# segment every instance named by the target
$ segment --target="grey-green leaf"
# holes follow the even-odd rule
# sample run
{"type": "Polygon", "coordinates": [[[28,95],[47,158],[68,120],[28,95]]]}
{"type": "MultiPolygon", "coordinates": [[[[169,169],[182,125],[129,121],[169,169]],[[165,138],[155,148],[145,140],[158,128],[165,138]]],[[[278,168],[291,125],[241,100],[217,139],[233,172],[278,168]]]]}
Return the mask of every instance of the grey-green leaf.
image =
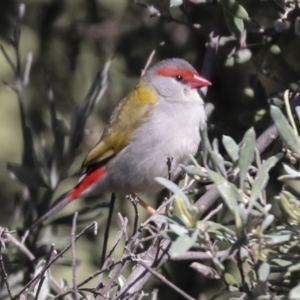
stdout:
{"type": "Polygon", "coordinates": [[[183,0],[170,0],[170,7],[174,7],[179,6],[182,4],[183,4],[183,0]]]}
{"type": "Polygon", "coordinates": [[[298,138],[290,125],[279,108],[275,106],[271,106],[271,116],[282,140],[289,146],[289,148],[300,156],[300,151],[299,142],[298,138]]]}
{"type": "Polygon", "coordinates": [[[260,266],[258,270],[258,277],[260,281],[265,282],[266,282],[270,273],[270,265],[268,263],[264,262],[260,265],[260,266]]]}
{"type": "Polygon", "coordinates": [[[238,160],[239,156],[239,147],[235,141],[230,137],[225,135],[223,135],[222,140],[222,142],[226,150],[226,151],[230,157],[233,162],[235,162],[238,160]]]}
{"type": "Polygon", "coordinates": [[[39,262],[35,270],[34,276],[36,276],[42,272],[44,277],[43,281],[41,283],[42,278],[38,281],[34,288],[33,295],[34,293],[35,299],[41,300],[45,300],[49,294],[50,292],[50,268],[49,268],[43,272],[44,267],[46,263],[47,262],[43,260],[39,262]]]}
{"type": "Polygon", "coordinates": [[[185,194],[176,184],[169,180],[165,178],[161,177],[158,177],[154,179],[160,184],[174,193],[173,194],[177,195],[184,201],[185,205],[189,208],[191,207],[190,201],[189,200],[185,194]]]}
{"type": "Polygon", "coordinates": [[[221,175],[213,171],[209,170],[208,174],[211,179],[215,184],[219,191],[221,196],[230,210],[233,212],[238,209],[238,200],[237,202],[238,196],[238,192],[235,188],[235,186],[230,183],[221,175]]]}
{"type": "Polygon", "coordinates": [[[177,238],[176,241],[175,240],[170,248],[169,253],[172,257],[174,257],[184,253],[190,249],[191,247],[195,245],[197,239],[198,233],[197,231],[194,231],[192,234],[188,233],[182,235],[177,238]]]}
{"type": "Polygon", "coordinates": [[[244,21],[241,19],[233,16],[225,10],[223,10],[227,26],[228,26],[228,28],[232,34],[234,36],[238,39],[240,39],[244,31],[244,21]]]}
{"type": "MultiPolygon", "coordinates": [[[[250,203],[253,203],[257,199],[264,189],[268,182],[269,178],[269,172],[271,168],[273,168],[282,157],[284,155],[281,153],[267,159],[262,165],[259,169],[256,177],[254,182],[252,186],[251,196],[250,199],[250,203]]],[[[249,206],[252,207],[253,204],[249,206]]]]}
{"type": "Polygon", "coordinates": [[[273,217],[275,216],[271,214],[267,216],[264,220],[261,226],[261,229],[263,233],[273,222],[275,217],[273,217]]]}
{"type": "Polygon", "coordinates": [[[295,287],[290,290],[289,295],[289,300],[297,300],[299,299],[300,291],[300,282],[299,284],[295,286],[295,287]]]}
{"type": "Polygon", "coordinates": [[[251,164],[254,158],[255,139],[256,137],[255,132],[253,128],[250,128],[245,134],[242,141],[242,145],[240,149],[239,156],[240,179],[240,188],[243,189],[244,181],[246,180],[249,167],[251,164]]]}

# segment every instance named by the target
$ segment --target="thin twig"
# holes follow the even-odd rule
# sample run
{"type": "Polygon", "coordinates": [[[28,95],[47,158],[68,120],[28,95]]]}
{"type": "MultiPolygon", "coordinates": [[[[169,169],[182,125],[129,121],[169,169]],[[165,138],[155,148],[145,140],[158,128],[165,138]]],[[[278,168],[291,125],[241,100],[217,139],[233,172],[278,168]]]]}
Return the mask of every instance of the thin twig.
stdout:
{"type": "Polygon", "coordinates": [[[16,69],[14,64],[9,56],[6,51],[4,47],[2,46],[4,45],[0,45],[0,47],[1,51],[4,56],[6,60],[10,66],[14,73],[16,73],[16,69]]]}
{"type": "Polygon", "coordinates": [[[145,66],[143,70],[141,72],[141,77],[144,76],[144,75],[149,67],[153,59],[158,47],[166,45],[165,44],[164,40],[163,42],[160,43],[159,46],[154,49],[150,54],[147,61],[145,66]]]}
{"type": "MultiPolygon", "coordinates": [[[[41,279],[40,279],[36,295],[35,296],[34,300],[38,300],[39,299],[39,295],[44,281],[46,277],[45,275],[42,275],[41,279]]],[[[28,289],[27,293],[29,297],[29,291],[32,289],[28,289]]],[[[32,290],[33,290],[35,285],[34,283],[32,290]]],[[[27,295],[26,296],[27,298],[27,295]]]]}
{"type": "Polygon", "coordinates": [[[100,267],[103,267],[105,261],[106,255],[107,247],[109,236],[109,231],[110,229],[113,212],[116,197],[115,193],[112,193],[110,202],[109,211],[108,217],[105,230],[104,237],[102,252],[100,267]]]}
{"type": "Polygon", "coordinates": [[[35,257],[26,246],[19,241],[12,235],[8,232],[7,233],[6,229],[0,226],[0,231],[4,232],[4,237],[6,238],[18,248],[22,252],[28,257],[30,261],[34,261],[36,259],[35,257]]]}
{"type": "Polygon", "coordinates": [[[2,249],[4,245],[3,238],[5,234],[6,229],[5,229],[1,232],[0,241],[0,264],[2,273],[2,277],[5,283],[9,297],[13,300],[14,299],[14,295],[10,286],[8,279],[8,275],[5,268],[3,259],[2,250],[2,249]]]}
{"type": "Polygon", "coordinates": [[[135,235],[137,231],[137,230],[139,215],[137,207],[138,199],[131,194],[130,193],[129,198],[131,203],[132,203],[134,210],[135,215],[134,220],[134,224],[133,231],[132,235],[135,235]]]}
{"type": "Polygon", "coordinates": [[[221,210],[222,210],[223,206],[223,203],[221,203],[218,207],[210,212],[203,220],[204,221],[208,221],[210,219],[221,210]]]}
{"type": "Polygon", "coordinates": [[[211,253],[207,252],[202,252],[198,251],[196,252],[192,251],[188,251],[182,254],[171,258],[172,261],[187,261],[206,260],[210,260],[214,258],[214,257],[218,257],[219,258],[224,256],[227,252],[227,250],[223,250],[225,251],[219,251],[215,253],[212,255],[211,253]]]}
{"type": "MultiPolygon", "coordinates": [[[[172,181],[172,162],[174,158],[174,157],[168,155],[166,158],[166,161],[168,173],[168,180],[172,181]]],[[[169,215],[170,215],[171,202],[166,205],[166,214],[169,215]]],[[[169,198],[173,197],[172,196],[172,192],[170,190],[169,192],[169,198]]]]}
{"type": "Polygon", "coordinates": [[[25,68],[23,78],[23,85],[26,86],[28,85],[30,80],[30,75],[29,77],[32,65],[33,57],[33,56],[32,52],[29,52],[27,56],[25,68]]]}
{"type": "MultiPolygon", "coordinates": [[[[33,283],[39,279],[42,275],[43,271],[47,269],[62,256],[65,252],[71,248],[72,244],[71,242],[70,244],[69,244],[49,261],[44,267],[42,271],[28,282],[19,292],[15,297],[14,299],[18,299],[21,294],[33,283]]],[[[94,222],[84,228],[80,233],[75,236],[75,241],[76,241],[89,229],[94,226],[95,226],[96,222],[94,222]]]]}
{"type": "Polygon", "coordinates": [[[76,269],[77,265],[76,260],[76,246],[75,242],[76,232],[76,228],[77,222],[78,212],[75,212],[74,215],[72,224],[71,237],[71,242],[72,246],[71,250],[72,256],[72,278],[73,284],[74,296],[75,300],[78,300],[78,291],[76,281],[76,269]]]}
{"type": "Polygon", "coordinates": [[[144,267],[146,269],[153,275],[159,279],[165,284],[175,291],[183,297],[188,300],[196,300],[196,299],[192,297],[179,288],[174,284],[168,280],[162,275],[152,268],[147,264],[140,260],[137,262],[144,267]]]}

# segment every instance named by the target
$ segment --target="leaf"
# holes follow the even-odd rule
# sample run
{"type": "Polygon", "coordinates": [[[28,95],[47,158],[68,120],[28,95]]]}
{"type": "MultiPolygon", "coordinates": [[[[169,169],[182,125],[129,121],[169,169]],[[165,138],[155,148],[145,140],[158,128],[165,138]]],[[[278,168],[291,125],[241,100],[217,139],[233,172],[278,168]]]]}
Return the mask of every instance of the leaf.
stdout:
{"type": "Polygon", "coordinates": [[[171,224],[169,225],[170,229],[171,230],[179,236],[181,236],[188,233],[188,230],[182,226],[179,225],[175,223],[176,224],[171,224]]]}
{"type": "Polygon", "coordinates": [[[265,239],[268,240],[268,244],[271,245],[278,245],[286,243],[290,241],[292,236],[290,235],[292,234],[286,234],[282,235],[264,235],[265,239]]]}
{"type": "Polygon", "coordinates": [[[191,206],[190,202],[188,198],[185,194],[176,184],[169,180],[165,178],[161,177],[156,177],[155,180],[160,184],[171,191],[174,195],[177,195],[183,200],[186,207],[190,208],[191,206]]]}
{"type": "Polygon", "coordinates": [[[226,177],[226,170],[224,164],[224,160],[222,156],[218,153],[214,151],[209,151],[210,155],[210,157],[216,169],[225,177],[226,177]]]}
{"type": "Polygon", "coordinates": [[[231,286],[234,286],[239,287],[240,285],[240,284],[236,279],[234,276],[229,273],[225,273],[224,276],[224,278],[227,284],[231,286]]]}
{"type": "Polygon", "coordinates": [[[235,58],[235,62],[238,64],[242,64],[247,62],[250,61],[251,57],[252,57],[252,53],[249,49],[245,48],[244,48],[242,49],[241,49],[235,52],[234,56],[235,58]]]}
{"type": "Polygon", "coordinates": [[[49,187],[44,180],[41,174],[37,171],[31,168],[15,163],[7,163],[7,168],[9,172],[12,179],[20,181],[23,184],[30,187],[38,187],[49,188],[49,187]]]}
{"type": "Polygon", "coordinates": [[[260,265],[260,266],[258,270],[258,277],[260,281],[265,282],[266,282],[270,273],[270,265],[268,263],[264,262],[260,265]]]}
{"type": "Polygon", "coordinates": [[[279,108],[275,106],[271,106],[271,116],[282,140],[287,144],[289,148],[300,156],[300,151],[298,138],[295,133],[291,126],[289,124],[287,120],[279,108]]]}
{"type": "Polygon", "coordinates": [[[255,139],[256,136],[253,128],[250,128],[245,134],[242,141],[242,145],[240,149],[239,156],[240,179],[240,188],[243,189],[244,183],[247,177],[248,169],[252,162],[254,157],[255,139]]]}
{"type": "Polygon", "coordinates": [[[238,191],[234,185],[230,183],[223,177],[219,174],[210,170],[209,169],[208,173],[211,179],[212,179],[219,191],[221,196],[229,209],[233,214],[234,216],[237,235],[239,236],[242,234],[243,224],[242,220],[239,214],[238,205],[239,195],[238,191]]]}
{"type": "Polygon", "coordinates": [[[279,177],[278,176],[278,180],[300,180],[300,172],[299,172],[287,165],[283,163],[283,167],[286,173],[288,173],[288,175],[283,175],[279,177]]]}
{"type": "Polygon", "coordinates": [[[86,122],[93,110],[96,103],[98,103],[104,94],[108,86],[108,72],[111,62],[110,58],[106,63],[102,71],[101,76],[100,76],[99,72],[96,76],[90,89],[82,103],[75,109],[72,115],[71,126],[70,134],[69,147],[68,153],[73,155],[75,150],[77,149],[82,139],[86,122]]]}
{"type": "Polygon", "coordinates": [[[208,174],[211,179],[215,184],[219,191],[221,196],[229,209],[233,212],[237,209],[238,209],[238,203],[237,198],[238,200],[238,194],[236,190],[234,189],[235,187],[224,178],[224,177],[217,173],[213,171],[209,170],[208,174]]]}
{"type": "Polygon", "coordinates": [[[289,300],[297,300],[299,299],[300,291],[300,282],[299,284],[295,286],[295,287],[290,290],[289,295],[289,300]]]}
{"type": "Polygon", "coordinates": [[[226,23],[232,35],[236,37],[238,39],[240,39],[244,31],[244,22],[242,19],[234,17],[225,10],[223,10],[224,15],[226,23]]]}
{"type": "Polygon", "coordinates": [[[267,159],[262,165],[259,169],[256,177],[254,182],[252,186],[249,209],[253,207],[253,202],[256,201],[259,196],[267,185],[269,178],[269,170],[274,167],[281,158],[282,158],[283,154],[281,153],[267,159]]]}
{"type": "Polygon", "coordinates": [[[180,165],[180,166],[189,176],[194,178],[195,180],[199,181],[203,181],[207,182],[208,178],[207,172],[200,169],[202,168],[196,166],[192,166],[194,165],[188,166],[180,165]]]}
{"type": "Polygon", "coordinates": [[[183,0],[170,0],[170,7],[174,7],[179,6],[183,4],[183,0]]]}
{"type": "Polygon", "coordinates": [[[239,156],[239,147],[235,141],[230,137],[225,135],[223,135],[222,140],[224,146],[226,150],[226,151],[230,157],[233,162],[235,162],[238,160],[239,156]]]}
{"type": "Polygon", "coordinates": [[[175,257],[184,253],[189,250],[189,249],[195,245],[198,235],[198,233],[196,229],[192,234],[188,233],[182,235],[176,239],[177,240],[173,242],[170,248],[169,253],[171,257],[175,257]]]}
{"type": "Polygon", "coordinates": [[[182,226],[186,226],[185,225],[180,218],[176,216],[172,216],[170,217],[166,215],[159,214],[155,214],[152,218],[152,220],[160,224],[164,223],[171,224],[178,224],[182,226]]]}
{"type": "Polygon", "coordinates": [[[264,220],[261,226],[261,229],[263,233],[273,222],[275,217],[273,217],[275,216],[271,214],[267,216],[264,220]]]}
{"type": "Polygon", "coordinates": [[[234,0],[220,0],[220,2],[224,10],[225,10],[231,15],[236,18],[238,18],[244,20],[249,20],[249,16],[245,8],[237,2],[234,0]]]}
{"type": "Polygon", "coordinates": [[[189,266],[201,274],[208,278],[216,279],[220,279],[220,277],[218,273],[211,267],[205,265],[198,262],[194,262],[189,266]]]}
{"type": "Polygon", "coordinates": [[[41,278],[37,283],[34,288],[33,295],[34,293],[35,299],[41,300],[45,300],[46,299],[50,292],[50,268],[49,268],[43,272],[43,270],[47,261],[43,260],[39,262],[35,270],[34,276],[36,276],[42,272],[44,273],[43,274],[44,279],[41,278]],[[41,281],[41,280],[43,280],[42,284],[41,281]]]}

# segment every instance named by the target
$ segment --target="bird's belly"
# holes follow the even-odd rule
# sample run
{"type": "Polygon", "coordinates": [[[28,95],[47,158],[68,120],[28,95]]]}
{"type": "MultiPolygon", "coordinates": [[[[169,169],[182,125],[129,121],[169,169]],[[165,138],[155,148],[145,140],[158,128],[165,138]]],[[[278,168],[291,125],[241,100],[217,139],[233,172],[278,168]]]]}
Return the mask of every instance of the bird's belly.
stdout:
{"type": "Polygon", "coordinates": [[[180,164],[188,164],[191,159],[190,156],[195,154],[198,148],[200,140],[200,136],[199,129],[201,121],[204,122],[202,113],[205,113],[201,111],[194,119],[188,118],[184,119],[182,115],[178,116],[165,112],[158,116],[156,112],[156,120],[151,120],[142,126],[131,143],[118,154],[115,158],[111,160],[107,166],[107,176],[102,188],[109,187],[110,191],[129,193],[135,192],[138,193],[155,193],[163,188],[155,181],[155,177],[161,177],[168,178],[168,170],[167,159],[171,157],[171,179],[176,180],[182,171],[180,164]]]}

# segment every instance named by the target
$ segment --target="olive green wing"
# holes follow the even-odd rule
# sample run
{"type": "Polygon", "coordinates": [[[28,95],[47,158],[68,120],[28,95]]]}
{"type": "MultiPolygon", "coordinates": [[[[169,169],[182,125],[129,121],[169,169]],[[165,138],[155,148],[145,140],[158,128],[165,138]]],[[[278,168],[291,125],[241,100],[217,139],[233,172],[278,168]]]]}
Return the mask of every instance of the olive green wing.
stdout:
{"type": "Polygon", "coordinates": [[[136,130],[149,114],[152,110],[153,106],[157,104],[158,100],[158,95],[154,90],[140,82],[132,92],[121,101],[112,114],[110,120],[103,133],[100,140],[87,156],[83,163],[83,167],[86,167],[96,162],[104,162],[114,156],[129,144],[136,130]]]}

